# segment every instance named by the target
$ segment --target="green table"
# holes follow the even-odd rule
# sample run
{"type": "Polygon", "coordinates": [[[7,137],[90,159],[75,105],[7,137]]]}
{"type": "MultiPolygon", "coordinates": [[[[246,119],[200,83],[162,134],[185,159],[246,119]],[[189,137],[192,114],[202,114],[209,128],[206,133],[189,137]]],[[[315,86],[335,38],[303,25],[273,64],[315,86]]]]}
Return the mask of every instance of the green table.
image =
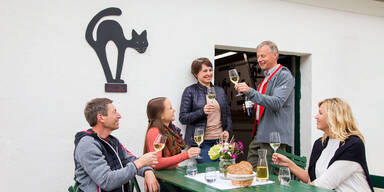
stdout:
{"type": "MultiPolygon", "coordinates": [[[[186,172],[186,168],[185,166],[172,169],[157,171],[156,170],[155,174],[159,181],[163,183],[172,190],[172,185],[180,187],[189,191],[200,192],[207,191],[205,192],[222,191],[204,184],[192,179],[185,177],[186,172]]],[[[328,192],[332,191],[296,181],[292,180],[289,185],[281,185],[277,182],[277,177],[273,175],[270,175],[270,179],[276,182],[273,184],[268,184],[264,185],[226,190],[224,191],[239,192],[258,191],[269,192],[267,191],[276,192],[305,192],[309,191],[320,192],[328,192]]],[[[198,173],[203,173],[206,167],[214,167],[218,168],[218,163],[216,162],[214,163],[209,163],[197,164],[198,173]]]]}

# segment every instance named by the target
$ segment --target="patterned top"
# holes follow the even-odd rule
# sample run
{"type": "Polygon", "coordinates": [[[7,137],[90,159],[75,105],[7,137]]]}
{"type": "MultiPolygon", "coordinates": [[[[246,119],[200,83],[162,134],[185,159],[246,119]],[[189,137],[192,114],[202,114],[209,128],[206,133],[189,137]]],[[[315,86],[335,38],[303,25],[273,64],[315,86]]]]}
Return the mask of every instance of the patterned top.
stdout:
{"type": "MultiPolygon", "coordinates": [[[[162,151],[157,152],[158,165],[157,163],[153,169],[157,170],[173,168],[177,167],[179,163],[189,158],[188,152],[186,151],[182,152],[186,145],[185,145],[181,135],[178,128],[171,125],[167,128],[167,133],[162,134],[167,137],[166,146],[162,151]]],[[[153,145],[155,138],[161,133],[157,127],[153,127],[148,130],[146,137],[147,141],[147,151],[152,152],[156,151],[155,150],[153,145]]]]}

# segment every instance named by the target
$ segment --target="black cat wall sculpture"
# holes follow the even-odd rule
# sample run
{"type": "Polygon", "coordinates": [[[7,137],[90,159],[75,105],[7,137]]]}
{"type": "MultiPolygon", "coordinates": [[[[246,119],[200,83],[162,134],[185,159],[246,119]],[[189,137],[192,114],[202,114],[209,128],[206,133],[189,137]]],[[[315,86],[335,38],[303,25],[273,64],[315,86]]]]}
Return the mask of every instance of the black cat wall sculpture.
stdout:
{"type": "Polygon", "coordinates": [[[96,41],[93,36],[93,32],[98,21],[104,17],[109,16],[120,16],[122,13],[120,9],[112,7],[103,10],[96,14],[92,19],[88,25],[86,31],[85,37],[90,46],[94,49],[99,59],[103,69],[107,82],[105,85],[105,92],[126,92],[126,84],[124,84],[124,80],[121,79],[121,74],[123,66],[124,61],[125,51],[127,48],[131,48],[135,49],[138,53],[144,53],[148,47],[147,34],[145,29],[140,35],[134,30],[132,30],[132,36],[130,40],[127,40],[124,35],[121,25],[117,21],[111,20],[105,20],[100,23],[97,29],[96,41]],[[113,41],[117,48],[118,54],[116,72],[115,78],[113,78],[107,58],[106,46],[109,41],[113,41]]]}

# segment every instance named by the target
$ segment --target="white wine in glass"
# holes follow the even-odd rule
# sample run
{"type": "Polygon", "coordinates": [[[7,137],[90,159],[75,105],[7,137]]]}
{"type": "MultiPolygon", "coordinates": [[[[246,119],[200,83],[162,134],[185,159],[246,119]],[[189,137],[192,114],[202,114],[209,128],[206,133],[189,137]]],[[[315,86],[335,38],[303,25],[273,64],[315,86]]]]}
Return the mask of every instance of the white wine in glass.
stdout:
{"type": "Polygon", "coordinates": [[[208,94],[208,98],[211,100],[214,100],[216,95],[214,94],[208,94]]]}
{"type": "Polygon", "coordinates": [[[269,177],[268,170],[267,166],[257,166],[256,170],[257,176],[257,180],[260,181],[267,181],[269,177]]]}
{"type": "MultiPolygon", "coordinates": [[[[233,69],[229,70],[229,76],[230,80],[233,84],[237,85],[237,82],[238,84],[240,78],[236,69],[233,69]]],[[[235,96],[240,96],[244,95],[241,93],[239,93],[235,96]]]]}
{"type": "Polygon", "coordinates": [[[195,141],[198,145],[199,147],[201,144],[204,140],[204,135],[195,135],[194,138],[195,141]]]}
{"type": "Polygon", "coordinates": [[[277,149],[280,147],[281,140],[280,142],[280,137],[279,132],[271,132],[270,135],[270,145],[273,149],[276,154],[277,149]]]}
{"type": "Polygon", "coordinates": [[[154,148],[156,152],[160,151],[164,148],[166,141],[166,137],[160,134],[156,137],[156,138],[153,144],[154,146],[154,148]]]}
{"type": "Polygon", "coordinates": [[[239,80],[239,76],[231,76],[230,78],[231,82],[235,84],[236,85],[237,84],[239,80]]]}
{"type": "MultiPolygon", "coordinates": [[[[197,144],[199,148],[202,143],[203,143],[204,139],[204,128],[200,127],[196,127],[198,128],[195,128],[194,135],[194,140],[197,144]]],[[[199,155],[195,158],[200,159],[201,159],[203,158],[199,155]]]]}
{"type": "Polygon", "coordinates": [[[237,70],[235,69],[231,69],[230,71],[229,69],[229,74],[230,80],[232,83],[236,85],[237,84],[239,80],[239,76],[237,70]]]}
{"type": "Polygon", "coordinates": [[[216,96],[214,87],[209,88],[207,89],[207,93],[208,99],[209,99],[211,104],[213,104],[213,100],[214,100],[216,96]]]}

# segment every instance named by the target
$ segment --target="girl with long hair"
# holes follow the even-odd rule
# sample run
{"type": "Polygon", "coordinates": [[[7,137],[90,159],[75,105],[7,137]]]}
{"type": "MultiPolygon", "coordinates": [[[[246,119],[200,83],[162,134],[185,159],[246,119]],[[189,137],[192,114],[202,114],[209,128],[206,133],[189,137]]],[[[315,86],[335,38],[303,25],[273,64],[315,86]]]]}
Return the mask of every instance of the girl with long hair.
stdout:
{"type": "Polygon", "coordinates": [[[148,128],[147,130],[144,147],[144,153],[156,151],[153,144],[157,136],[160,134],[166,137],[166,141],[165,146],[163,150],[157,152],[158,162],[154,167],[155,170],[165,169],[177,167],[179,163],[187,159],[196,157],[200,153],[200,149],[196,147],[192,147],[186,151],[182,152],[186,147],[179,128],[172,124],[172,121],[175,119],[174,114],[175,111],[172,107],[171,103],[168,98],[163,97],[159,97],[150,100],[147,105],[148,128]]]}

